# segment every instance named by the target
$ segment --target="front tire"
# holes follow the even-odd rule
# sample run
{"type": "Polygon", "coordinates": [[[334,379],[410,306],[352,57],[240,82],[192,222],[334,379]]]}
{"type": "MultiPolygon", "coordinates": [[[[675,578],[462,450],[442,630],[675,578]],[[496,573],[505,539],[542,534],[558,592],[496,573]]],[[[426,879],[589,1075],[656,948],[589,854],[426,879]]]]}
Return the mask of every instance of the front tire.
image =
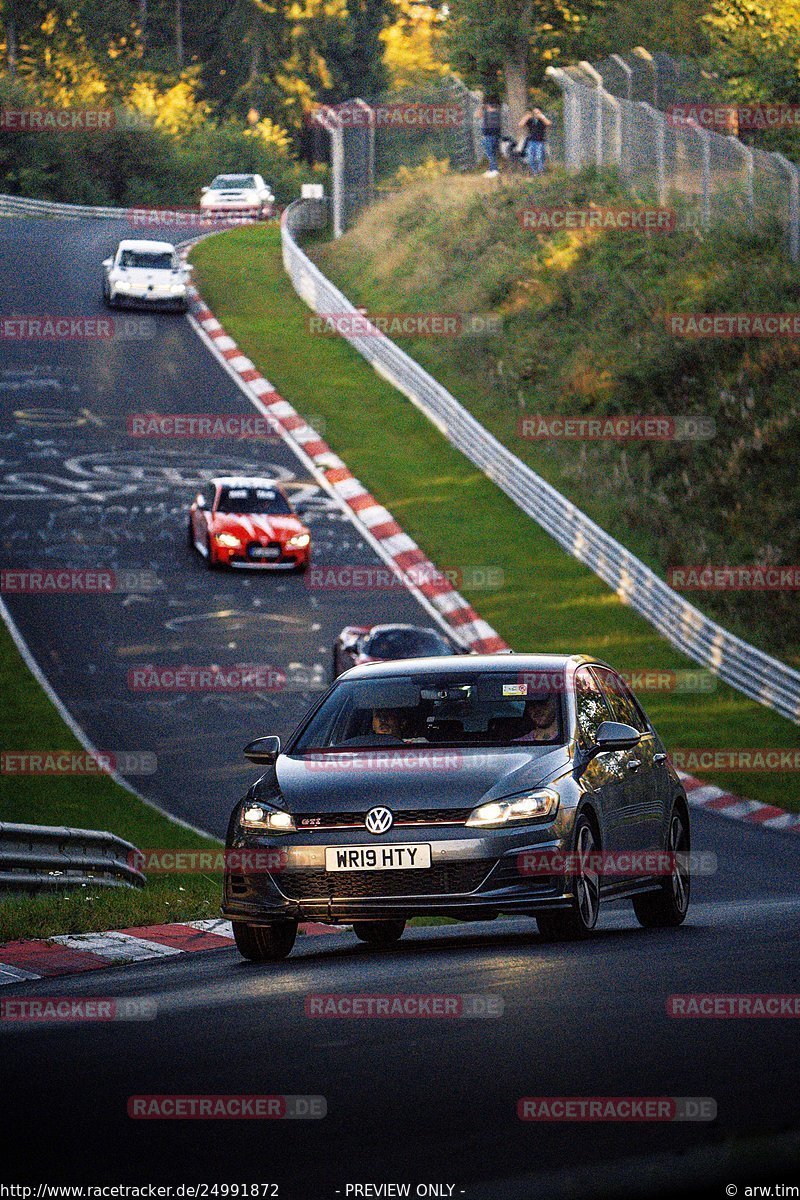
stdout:
{"type": "Polygon", "coordinates": [[[233,921],[233,931],[236,945],[241,955],[248,960],[257,962],[282,961],[289,955],[295,942],[298,925],[296,920],[280,920],[264,926],[258,926],[238,921],[233,921]]]}
{"type": "Polygon", "coordinates": [[[599,852],[599,844],[592,824],[585,815],[580,815],[576,823],[574,843],[578,859],[572,881],[573,899],[570,908],[543,913],[536,918],[540,934],[546,941],[581,940],[590,937],[597,923],[600,907],[600,881],[598,873],[590,862],[584,862],[585,857],[599,852]]]}
{"type": "Polygon", "coordinates": [[[399,941],[404,931],[406,924],[406,919],[395,919],[397,920],[353,922],[353,931],[359,939],[374,948],[387,948],[399,941]]]}
{"type": "Polygon", "coordinates": [[[663,881],[660,890],[634,897],[632,902],[637,921],[645,928],[660,928],[679,927],[685,920],[688,910],[691,886],[690,867],[680,856],[689,854],[690,846],[690,836],[688,820],[683,811],[676,807],[671,813],[667,839],[667,852],[676,856],[670,876],[663,881]]]}

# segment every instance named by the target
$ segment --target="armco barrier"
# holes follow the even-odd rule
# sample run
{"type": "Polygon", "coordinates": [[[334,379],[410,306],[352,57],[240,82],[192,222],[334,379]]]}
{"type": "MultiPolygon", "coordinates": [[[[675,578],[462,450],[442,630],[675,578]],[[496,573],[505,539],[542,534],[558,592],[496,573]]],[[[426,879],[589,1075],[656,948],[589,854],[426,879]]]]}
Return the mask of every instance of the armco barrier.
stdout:
{"type": "MultiPolygon", "coordinates": [[[[665,582],[491,435],[445,388],[386,336],[373,329],[368,336],[344,335],[350,344],[386,379],[411,400],[449,440],[507,494],[521,510],[538,522],[569,554],[592,569],[616,594],[689,658],[709,668],[731,686],[796,723],[800,723],[800,673],[725,630],[672,590],[665,582]]],[[[357,309],[323,274],[298,245],[297,237],[306,228],[302,199],[287,207],[281,221],[283,263],[298,294],[315,313],[358,313],[357,309]]]]}
{"type": "Polygon", "coordinates": [[[253,223],[255,218],[247,216],[238,217],[228,214],[203,214],[198,210],[191,210],[77,205],[66,203],[25,198],[6,194],[0,194],[0,216],[41,217],[52,217],[64,219],[96,218],[101,219],[119,219],[135,225],[138,220],[145,224],[157,225],[159,215],[169,224],[175,223],[177,217],[194,218],[194,223],[224,226],[253,223]]]}
{"type": "Polygon", "coordinates": [[[0,215],[19,216],[56,216],[69,218],[92,217],[125,217],[128,210],[67,204],[5,195],[0,195],[0,215]]]}
{"type": "Polygon", "coordinates": [[[0,891],[29,891],[50,890],[84,886],[123,887],[145,886],[146,878],[142,872],[130,865],[131,857],[137,853],[134,846],[109,832],[0,822],[0,891]]]}

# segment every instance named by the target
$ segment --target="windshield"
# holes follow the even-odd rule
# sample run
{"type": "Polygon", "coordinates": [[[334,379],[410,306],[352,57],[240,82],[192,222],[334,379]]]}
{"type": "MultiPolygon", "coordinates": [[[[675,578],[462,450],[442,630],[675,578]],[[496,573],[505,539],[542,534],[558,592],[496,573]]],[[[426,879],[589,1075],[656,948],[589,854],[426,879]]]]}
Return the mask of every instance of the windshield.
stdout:
{"type": "Polygon", "coordinates": [[[428,745],[500,747],[523,744],[562,745],[562,705],[558,686],[547,692],[535,691],[518,672],[491,672],[450,675],[443,673],[340,682],[309,721],[291,749],[290,753],[399,745],[428,745]]]}
{"type": "Polygon", "coordinates": [[[222,175],[215,178],[210,186],[214,190],[226,189],[231,188],[238,189],[242,188],[249,189],[254,189],[256,185],[254,176],[250,175],[222,175]]]}
{"type": "Polygon", "coordinates": [[[280,515],[291,514],[292,510],[284,495],[278,489],[261,487],[226,487],[221,490],[217,511],[221,513],[263,515],[280,515]]]}
{"type": "Polygon", "coordinates": [[[446,640],[433,630],[395,629],[375,632],[368,640],[365,647],[366,652],[372,657],[389,660],[410,657],[438,656],[451,654],[452,651],[446,640]]]}
{"type": "Polygon", "coordinates": [[[176,266],[173,256],[169,251],[159,252],[149,252],[129,250],[125,250],[121,253],[119,264],[121,268],[136,268],[152,270],[171,270],[176,266]]]}

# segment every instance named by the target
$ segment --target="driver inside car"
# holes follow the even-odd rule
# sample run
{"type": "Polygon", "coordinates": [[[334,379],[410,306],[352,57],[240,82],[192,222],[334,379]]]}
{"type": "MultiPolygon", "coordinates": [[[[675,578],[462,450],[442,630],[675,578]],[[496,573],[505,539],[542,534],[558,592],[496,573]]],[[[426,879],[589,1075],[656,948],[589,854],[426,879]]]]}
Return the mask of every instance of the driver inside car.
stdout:
{"type": "Polygon", "coordinates": [[[372,723],[372,731],[374,735],[391,737],[401,740],[409,738],[413,735],[410,718],[403,710],[391,708],[387,709],[376,709],[373,714],[372,723]]]}
{"type": "Polygon", "coordinates": [[[549,742],[555,739],[559,732],[559,708],[556,696],[552,694],[545,694],[531,697],[526,701],[523,720],[527,727],[524,733],[514,738],[514,742],[549,742]]]}

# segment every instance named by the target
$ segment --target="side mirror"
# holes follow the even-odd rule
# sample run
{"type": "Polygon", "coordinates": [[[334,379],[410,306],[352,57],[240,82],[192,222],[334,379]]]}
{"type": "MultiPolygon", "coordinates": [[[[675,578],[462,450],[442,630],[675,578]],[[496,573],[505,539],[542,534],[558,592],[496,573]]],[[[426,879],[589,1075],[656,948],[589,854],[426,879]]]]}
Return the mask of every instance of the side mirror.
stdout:
{"type": "Polygon", "coordinates": [[[620,751],[634,748],[640,741],[642,735],[634,728],[628,724],[609,721],[605,721],[600,724],[597,734],[596,743],[599,752],[612,751],[620,751]]]}
{"type": "Polygon", "coordinates": [[[208,186],[203,186],[201,189],[201,194],[205,194],[210,190],[208,186]]]}
{"type": "Polygon", "coordinates": [[[113,266],[113,258],[108,258],[102,261],[102,265],[104,268],[109,269],[113,266]]]}
{"type": "Polygon", "coordinates": [[[576,780],[579,780],[592,760],[600,753],[626,750],[635,747],[640,742],[642,735],[630,725],[609,721],[605,721],[599,726],[594,744],[585,749],[576,742],[573,770],[576,780]]]}
{"type": "Polygon", "coordinates": [[[244,749],[243,753],[247,760],[257,765],[274,765],[281,749],[281,742],[279,736],[265,736],[256,739],[248,744],[244,749]]]}
{"type": "Polygon", "coordinates": [[[197,495],[195,503],[198,509],[203,509],[206,507],[206,503],[205,498],[202,493],[197,495]]]}

